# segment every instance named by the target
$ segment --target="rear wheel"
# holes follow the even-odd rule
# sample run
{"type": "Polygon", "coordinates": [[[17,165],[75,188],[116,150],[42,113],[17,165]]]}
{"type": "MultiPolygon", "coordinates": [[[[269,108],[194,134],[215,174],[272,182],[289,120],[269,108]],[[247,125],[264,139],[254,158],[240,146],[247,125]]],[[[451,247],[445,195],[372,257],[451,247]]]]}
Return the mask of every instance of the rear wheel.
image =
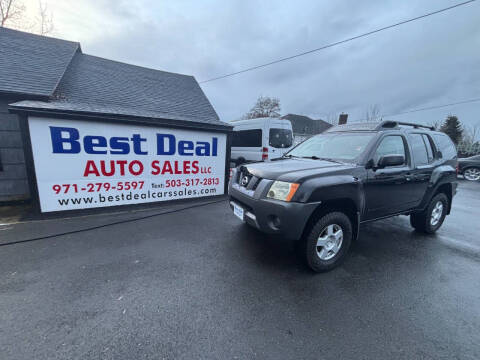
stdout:
{"type": "Polygon", "coordinates": [[[412,226],[418,231],[426,233],[431,234],[435,233],[442,225],[446,215],[448,207],[448,197],[443,193],[439,193],[432,198],[427,208],[424,212],[418,213],[414,213],[410,215],[410,221],[412,226]]]}
{"type": "Polygon", "coordinates": [[[340,212],[331,212],[320,218],[312,227],[305,240],[305,257],[308,265],[314,272],[323,272],[331,270],[340,264],[344,259],[350,246],[352,238],[352,225],[348,216],[340,212]]]}
{"type": "Polygon", "coordinates": [[[463,173],[465,179],[471,181],[476,181],[480,180],[480,168],[475,167],[471,167],[466,169],[465,169],[463,173]]]}

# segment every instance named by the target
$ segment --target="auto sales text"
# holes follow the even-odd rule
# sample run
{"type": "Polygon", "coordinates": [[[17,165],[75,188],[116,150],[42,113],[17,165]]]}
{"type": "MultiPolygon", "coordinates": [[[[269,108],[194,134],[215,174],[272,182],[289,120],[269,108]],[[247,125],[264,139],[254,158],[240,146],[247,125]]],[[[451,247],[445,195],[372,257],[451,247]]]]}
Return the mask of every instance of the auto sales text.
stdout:
{"type": "MultiPolygon", "coordinates": [[[[60,127],[50,126],[50,131],[52,146],[52,153],[57,154],[78,154],[82,152],[91,155],[126,155],[132,152],[137,156],[148,155],[146,147],[147,138],[143,138],[140,134],[134,134],[130,137],[109,137],[89,135],[81,136],[77,128],[69,127],[60,127]]],[[[218,156],[218,138],[212,137],[210,142],[203,141],[177,140],[176,136],[172,134],[156,133],[156,156],[175,156],[196,157],[196,160],[151,160],[149,172],[153,175],[202,174],[210,174],[213,170],[208,166],[201,166],[197,158],[218,156]]],[[[92,160],[87,160],[83,174],[84,177],[95,176],[123,176],[127,174],[137,176],[144,174],[146,165],[140,160],[92,160]]]]}

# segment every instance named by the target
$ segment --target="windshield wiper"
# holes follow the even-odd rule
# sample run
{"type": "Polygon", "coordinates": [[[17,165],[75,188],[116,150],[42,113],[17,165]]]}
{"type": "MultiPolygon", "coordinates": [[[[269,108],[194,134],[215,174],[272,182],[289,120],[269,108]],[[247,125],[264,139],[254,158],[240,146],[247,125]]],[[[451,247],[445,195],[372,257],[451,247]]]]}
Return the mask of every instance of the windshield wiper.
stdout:
{"type": "Polygon", "coordinates": [[[321,160],[328,161],[336,163],[342,163],[342,162],[329,158],[322,157],[318,157],[314,155],[312,156],[302,156],[302,158],[310,159],[315,160],[321,160]]]}
{"type": "Polygon", "coordinates": [[[316,160],[320,160],[322,159],[314,155],[312,156],[302,156],[301,158],[316,160]]]}

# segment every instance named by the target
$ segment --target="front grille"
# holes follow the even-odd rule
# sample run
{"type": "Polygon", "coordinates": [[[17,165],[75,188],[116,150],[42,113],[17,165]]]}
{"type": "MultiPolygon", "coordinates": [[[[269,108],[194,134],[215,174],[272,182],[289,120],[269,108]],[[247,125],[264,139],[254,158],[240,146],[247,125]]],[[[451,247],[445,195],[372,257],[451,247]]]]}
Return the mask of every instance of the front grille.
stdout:
{"type": "Polygon", "coordinates": [[[240,186],[243,187],[248,190],[255,190],[262,179],[249,173],[247,169],[245,167],[241,167],[235,182],[240,186]]]}

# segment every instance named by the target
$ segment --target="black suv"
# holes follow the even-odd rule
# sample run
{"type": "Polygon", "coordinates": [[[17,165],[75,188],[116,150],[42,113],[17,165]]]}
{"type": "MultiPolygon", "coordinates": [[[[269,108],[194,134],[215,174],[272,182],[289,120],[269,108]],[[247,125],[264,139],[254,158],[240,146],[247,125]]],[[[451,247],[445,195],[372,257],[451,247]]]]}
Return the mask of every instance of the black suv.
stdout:
{"type": "Polygon", "coordinates": [[[457,186],[456,168],[457,156],[455,147],[448,136],[423,125],[390,121],[378,123],[364,123],[336,126],[299,144],[281,158],[268,162],[245,164],[234,169],[229,186],[230,206],[240,219],[266,233],[283,235],[287,239],[302,240],[303,253],[310,268],[318,272],[330,270],[336,266],[344,259],[352,240],[358,238],[359,224],[397,215],[410,215],[410,223],[416,230],[431,234],[438,230],[450,210],[457,186]]]}

